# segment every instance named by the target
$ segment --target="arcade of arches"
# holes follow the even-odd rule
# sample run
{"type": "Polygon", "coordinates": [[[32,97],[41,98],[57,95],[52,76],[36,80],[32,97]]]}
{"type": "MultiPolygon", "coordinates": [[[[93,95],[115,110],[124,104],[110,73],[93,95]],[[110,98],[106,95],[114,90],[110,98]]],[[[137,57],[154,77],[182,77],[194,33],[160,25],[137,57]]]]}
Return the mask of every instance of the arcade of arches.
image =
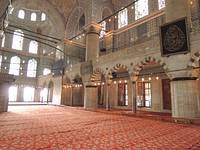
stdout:
{"type": "MultiPolygon", "coordinates": [[[[171,113],[172,117],[198,119],[200,118],[200,83],[199,79],[200,75],[199,71],[200,59],[200,4],[198,0],[140,0],[134,4],[132,0],[121,1],[119,0],[106,0],[96,1],[86,0],[82,1],[78,0],[62,0],[46,1],[13,0],[12,5],[14,8],[13,14],[9,15],[9,25],[5,31],[5,35],[0,37],[0,78],[0,92],[0,111],[7,111],[8,102],[33,102],[46,103],[54,105],[62,105],[74,107],[82,107],[87,110],[94,110],[100,108],[108,110],[115,109],[123,109],[131,110],[135,113],[141,111],[171,113]],[[183,18],[187,18],[186,32],[188,36],[188,49],[183,53],[179,53],[167,55],[163,55],[162,46],[161,26],[172,23],[183,18]],[[10,62],[10,60],[17,56],[19,62],[10,62]],[[18,15],[18,11],[23,12],[23,17],[18,15]],[[34,20],[31,19],[33,12],[35,16],[34,20]],[[14,41],[13,34],[17,35],[14,41]],[[121,9],[120,13],[114,13],[121,9]],[[142,8],[143,5],[147,5],[147,7],[142,8]],[[30,61],[35,63],[29,65],[30,61]],[[11,45],[15,45],[14,49],[11,45]]],[[[6,0],[0,0],[1,7],[0,14],[2,14],[8,4],[6,0]]]]}

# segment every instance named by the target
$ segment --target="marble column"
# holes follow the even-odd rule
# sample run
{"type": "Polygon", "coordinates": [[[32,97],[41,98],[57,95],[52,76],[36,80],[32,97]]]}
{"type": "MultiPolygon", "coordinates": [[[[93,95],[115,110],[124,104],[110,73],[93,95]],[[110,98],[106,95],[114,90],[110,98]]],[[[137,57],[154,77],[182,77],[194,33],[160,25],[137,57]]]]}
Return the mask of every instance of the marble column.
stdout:
{"type": "Polygon", "coordinates": [[[137,104],[136,99],[136,82],[132,82],[132,112],[135,113],[136,113],[137,104]]]}
{"type": "Polygon", "coordinates": [[[107,83],[106,88],[106,110],[109,111],[110,111],[110,100],[109,96],[110,90],[110,85],[111,84],[107,83]]]}
{"type": "Polygon", "coordinates": [[[172,107],[172,117],[179,118],[199,118],[200,116],[200,108],[199,91],[198,82],[195,77],[186,77],[182,78],[174,78],[171,82],[170,84],[171,88],[172,107]]]}
{"type": "Polygon", "coordinates": [[[91,60],[99,57],[99,35],[102,28],[100,25],[94,22],[91,22],[91,23],[85,26],[84,28],[86,31],[86,54],[85,61],[89,61],[91,60]]]}
{"type": "Polygon", "coordinates": [[[106,110],[109,111],[110,111],[110,85],[112,81],[110,76],[106,76],[105,78],[106,82],[106,110]]]}
{"type": "Polygon", "coordinates": [[[92,109],[97,109],[98,107],[98,90],[97,86],[87,85],[86,84],[84,91],[84,109],[90,109],[94,110],[92,109]]]}
{"type": "Polygon", "coordinates": [[[73,104],[73,84],[71,82],[70,87],[70,105],[72,108],[73,104]]]}

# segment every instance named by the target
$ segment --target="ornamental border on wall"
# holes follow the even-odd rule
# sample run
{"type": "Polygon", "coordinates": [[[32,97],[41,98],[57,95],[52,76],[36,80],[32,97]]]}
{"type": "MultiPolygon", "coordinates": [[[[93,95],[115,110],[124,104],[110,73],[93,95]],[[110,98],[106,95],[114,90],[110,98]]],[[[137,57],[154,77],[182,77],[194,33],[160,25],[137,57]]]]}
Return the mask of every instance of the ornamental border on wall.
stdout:
{"type": "Polygon", "coordinates": [[[161,26],[160,27],[160,38],[161,52],[161,56],[164,57],[168,57],[171,55],[181,54],[185,54],[189,52],[190,51],[189,48],[188,31],[187,24],[187,18],[182,18],[175,21],[167,23],[161,26]]]}

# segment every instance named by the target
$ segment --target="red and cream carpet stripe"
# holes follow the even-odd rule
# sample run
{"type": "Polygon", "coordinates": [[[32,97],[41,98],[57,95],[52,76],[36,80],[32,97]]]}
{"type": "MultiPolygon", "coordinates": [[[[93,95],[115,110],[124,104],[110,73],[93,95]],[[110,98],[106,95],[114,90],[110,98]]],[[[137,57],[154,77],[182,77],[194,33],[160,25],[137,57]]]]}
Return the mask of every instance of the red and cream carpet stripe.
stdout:
{"type": "Polygon", "coordinates": [[[74,150],[78,149],[85,150],[156,150],[200,150],[200,126],[196,125],[182,124],[178,124],[131,117],[123,115],[117,115],[109,113],[94,112],[62,107],[48,106],[13,106],[11,111],[4,113],[0,113],[0,150],[40,150],[44,149],[49,150],[74,150]]]}

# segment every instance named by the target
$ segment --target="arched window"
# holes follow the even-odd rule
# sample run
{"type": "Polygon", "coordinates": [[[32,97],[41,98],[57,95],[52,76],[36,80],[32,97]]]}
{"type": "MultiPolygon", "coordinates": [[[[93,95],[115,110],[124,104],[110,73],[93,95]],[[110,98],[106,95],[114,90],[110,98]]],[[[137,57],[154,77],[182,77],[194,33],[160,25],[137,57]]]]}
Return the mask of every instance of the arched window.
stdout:
{"type": "Polygon", "coordinates": [[[0,71],[1,69],[2,64],[1,66],[2,63],[2,55],[0,55],[0,71]]]}
{"type": "Polygon", "coordinates": [[[6,46],[5,45],[5,34],[2,38],[1,48],[2,47],[6,46]]]}
{"type": "Polygon", "coordinates": [[[32,59],[28,61],[27,75],[27,77],[36,77],[36,74],[37,64],[36,60],[32,59]]]}
{"type": "Polygon", "coordinates": [[[29,45],[29,52],[32,53],[37,54],[38,50],[38,43],[35,41],[31,41],[29,45]]]}
{"type": "Polygon", "coordinates": [[[43,75],[46,75],[51,73],[51,70],[48,68],[44,68],[43,73],[43,75]]]}
{"type": "Polygon", "coordinates": [[[20,30],[15,30],[13,37],[12,46],[13,49],[22,50],[23,44],[23,37],[24,35],[22,31],[20,30]]]}
{"type": "Polygon", "coordinates": [[[137,20],[149,14],[148,4],[148,0],[140,0],[136,2],[135,5],[135,20],[137,20]]]}
{"type": "Polygon", "coordinates": [[[41,21],[45,21],[46,19],[46,15],[47,14],[43,13],[41,15],[41,21]]]}
{"type": "Polygon", "coordinates": [[[36,13],[32,13],[31,16],[31,21],[36,21],[37,16],[36,13]]]}
{"type": "Polygon", "coordinates": [[[20,67],[20,61],[21,61],[19,57],[15,56],[14,55],[11,59],[10,64],[9,74],[12,74],[18,76],[19,75],[20,67]]]}
{"type": "Polygon", "coordinates": [[[158,0],[159,10],[165,7],[165,0],[158,0]]]}
{"type": "Polygon", "coordinates": [[[106,33],[106,21],[103,21],[101,24],[102,29],[100,33],[100,37],[103,37],[106,33]]]}
{"type": "Polygon", "coordinates": [[[128,12],[126,7],[125,9],[124,9],[118,13],[118,29],[123,27],[127,25],[128,23],[128,12]]]}
{"type": "Polygon", "coordinates": [[[18,14],[18,18],[24,19],[25,15],[25,14],[24,10],[19,10],[18,14]]]}

